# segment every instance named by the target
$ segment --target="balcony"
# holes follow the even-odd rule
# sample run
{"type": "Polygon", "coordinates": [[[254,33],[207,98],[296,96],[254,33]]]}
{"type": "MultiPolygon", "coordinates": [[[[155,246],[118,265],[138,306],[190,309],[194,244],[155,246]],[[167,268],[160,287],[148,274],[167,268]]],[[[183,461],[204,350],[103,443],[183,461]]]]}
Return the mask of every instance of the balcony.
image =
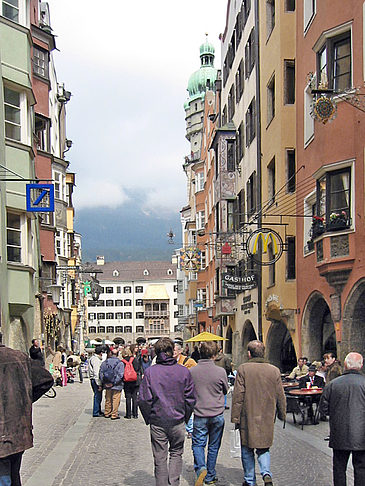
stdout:
{"type": "Polygon", "coordinates": [[[157,311],[151,310],[145,310],[144,315],[144,317],[149,319],[152,318],[168,318],[169,316],[169,311],[167,310],[155,310],[157,311]]]}
{"type": "Polygon", "coordinates": [[[168,329],[157,329],[145,327],[145,334],[148,336],[167,336],[170,334],[170,330],[168,329]]]}

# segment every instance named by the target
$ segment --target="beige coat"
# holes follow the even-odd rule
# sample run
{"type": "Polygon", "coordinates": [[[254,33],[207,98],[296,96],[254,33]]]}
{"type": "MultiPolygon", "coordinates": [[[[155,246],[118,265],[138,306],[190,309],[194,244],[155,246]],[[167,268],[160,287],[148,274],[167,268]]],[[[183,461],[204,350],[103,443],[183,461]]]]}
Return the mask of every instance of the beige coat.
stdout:
{"type": "Polygon", "coordinates": [[[266,362],[261,358],[253,358],[250,361],[239,366],[236,377],[232,401],[232,412],[231,419],[233,423],[240,425],[241,444],[251,448],[269,448],[273,442],[275,411],[281,420],[285,420],[286,410],[286,401],[281,379],[280,372],[278,368],[266,362]]]}

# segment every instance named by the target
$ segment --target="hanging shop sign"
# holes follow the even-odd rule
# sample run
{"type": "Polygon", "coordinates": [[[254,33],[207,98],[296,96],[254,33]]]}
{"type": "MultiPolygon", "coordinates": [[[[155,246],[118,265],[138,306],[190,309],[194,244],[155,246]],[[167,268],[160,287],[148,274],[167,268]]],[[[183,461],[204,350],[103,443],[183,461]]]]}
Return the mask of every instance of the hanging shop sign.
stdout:
{"type": "Polygon", "coordinates": [[[242,277],[231,275],[227,273],[222,273],[222,283],[225,288],[229,290],[241,291],[250,290],[257,287],[257,283],[255,274],[247,274],[242,277]]]}
{"type": "Polygon", "coordinates": [[[190,271],[196,272],[196,271],[200,270],[201,266],[201,252],[198,248],[194,247],[188,247],[190,248],[180,249],[180,266],[181,270],[190,271]]]}
{"type": "Polygon", "coordinates": [[[267,228],[262,228],[252,232],[249,236],[246,242],[246,250],[249,257],[251,257],[254,262],[262,266],[274,264],[281,256],[283,252],[283,241],[279,234],[274,230],[267,228]]]}
{"type": "Polygon", "coordinates": [[[54,184],[26,184],[26,208],[28,212],[54,212],[54,184]]]}
{"type": "Polygon", "coordinates": [[[253,309],[253,308],[256,303],[252,301],[252,299],[251,295],[244,297],[242,302],[241,309],[242,310],[244,314],[246,314],[250,313],[251,309],[253,309]]]}

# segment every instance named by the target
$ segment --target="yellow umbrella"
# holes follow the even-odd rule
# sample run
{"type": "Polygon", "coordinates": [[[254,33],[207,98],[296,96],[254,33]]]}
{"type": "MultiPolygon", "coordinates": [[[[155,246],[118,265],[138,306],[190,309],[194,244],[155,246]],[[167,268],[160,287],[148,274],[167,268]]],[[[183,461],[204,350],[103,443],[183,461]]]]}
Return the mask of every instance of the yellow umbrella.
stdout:
{"type": "Polygon", "coordinates": [[[203,332],[187,340],[186,342],[197,342],[216,341],[222,341],[227,340],[226,338],[219,336],[209,332],[203,332]]]}

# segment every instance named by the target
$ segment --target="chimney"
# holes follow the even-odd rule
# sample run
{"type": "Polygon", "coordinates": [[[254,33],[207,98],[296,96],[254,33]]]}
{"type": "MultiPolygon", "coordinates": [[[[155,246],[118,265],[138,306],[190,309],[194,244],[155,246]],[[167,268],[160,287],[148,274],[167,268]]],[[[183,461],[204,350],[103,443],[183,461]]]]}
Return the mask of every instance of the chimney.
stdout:
{"type": "Polygon", "coordinates": [[[105,261],[104,256],[97,256],[96,259],[96,264],[101,266],[104,265],[105,261]]]}

